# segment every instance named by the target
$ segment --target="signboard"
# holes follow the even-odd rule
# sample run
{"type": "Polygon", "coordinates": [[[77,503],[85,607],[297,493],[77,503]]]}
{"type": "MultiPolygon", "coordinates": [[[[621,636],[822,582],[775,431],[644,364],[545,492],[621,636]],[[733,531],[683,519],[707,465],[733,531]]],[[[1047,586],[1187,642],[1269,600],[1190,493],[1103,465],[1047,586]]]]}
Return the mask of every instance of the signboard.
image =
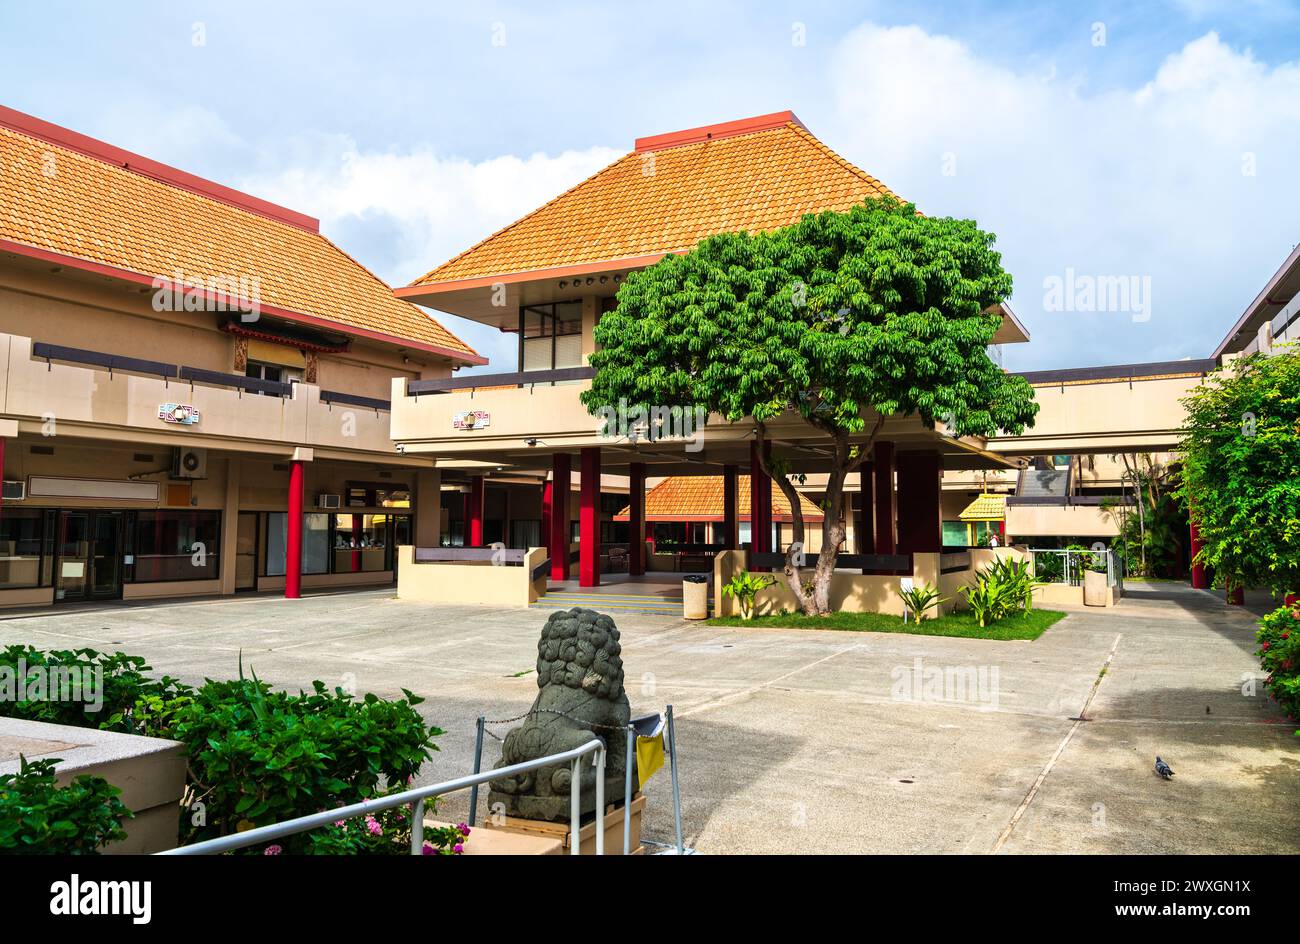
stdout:
{"type": "Polygon", "coordinates": [[[200,420],[200,414],[198,410],[189,404],[164,403],[159,406],[158,413],[158,418],[165,422],[182,425],[197,425],[200,420]]]}
{"type": "Polygon", "coordinates": [[[452,419],[452,425],[454,429],[472,430],[484,428],[490,426],[490,413],[486,411],[473,410],[460,412],[454,415],[452,419]]]}

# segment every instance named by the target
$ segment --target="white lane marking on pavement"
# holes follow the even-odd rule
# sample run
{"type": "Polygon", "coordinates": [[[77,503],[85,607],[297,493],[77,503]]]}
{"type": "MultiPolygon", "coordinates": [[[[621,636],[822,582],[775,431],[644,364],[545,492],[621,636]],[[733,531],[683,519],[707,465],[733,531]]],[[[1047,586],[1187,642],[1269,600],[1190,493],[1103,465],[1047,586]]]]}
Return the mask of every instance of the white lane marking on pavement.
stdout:
{"type": "Polygon", "coordinates": [[[1086,712],[1106,675],[1123,635],[1118,634],[1099,672],[1077,717],[1038,776],[989,853],[996,854],[1006,843],[1043,784],[1081,724],[1086,720],[1086,712]]]}

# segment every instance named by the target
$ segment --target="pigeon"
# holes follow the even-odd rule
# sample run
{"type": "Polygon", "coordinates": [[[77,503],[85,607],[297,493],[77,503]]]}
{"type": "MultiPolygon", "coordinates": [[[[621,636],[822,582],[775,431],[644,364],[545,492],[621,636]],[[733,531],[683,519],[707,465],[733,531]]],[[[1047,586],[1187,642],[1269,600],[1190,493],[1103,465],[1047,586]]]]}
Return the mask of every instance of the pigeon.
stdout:
{"type": "Polygon", "coordinates": [[[1158,755],[1155,760],[1155,764],[1154,768],[1156,773],[1165,780],[1171,779],[1174,773],[1167,763],[1158,755]]]}

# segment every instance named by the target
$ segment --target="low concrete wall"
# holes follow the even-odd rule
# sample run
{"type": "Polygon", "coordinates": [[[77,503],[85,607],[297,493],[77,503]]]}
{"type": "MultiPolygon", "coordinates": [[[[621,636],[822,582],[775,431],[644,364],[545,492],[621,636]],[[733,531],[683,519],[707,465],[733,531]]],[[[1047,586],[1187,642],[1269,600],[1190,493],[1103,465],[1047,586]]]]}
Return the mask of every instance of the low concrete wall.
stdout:
{"type": "MultiPolygon", "coordinates": [[[[865,575],[847,570],[838,570],[832,575],[830,601],[833,610],[848,612],[876,612],[902,617],[905,609],[899,593],[902,588],[902,576],[865,575]]],[[[926,619],[952,612],[960,601],[956,589],[973,579],[969,570],[940,574],[940,554],[913,554],[913,579],[918,586],[922,583],[938,587],[946,600],[940,607],[927,612],[926,619]]],[[[722,589],[734,574],[745,570],[745,552],[736,550],[718,552],[714,565],[715,616],[740,616],[740,607],[735,599],[723,593],[722,589]]],[[[796,610],[797,604],[783,573],[774,573],[777,582],[771,587],[759,593],[755,601],[755,615],[763,615],[796,610]]]]}
{"type": "Polygon", "coordinates": [[[398,572],[397,599],[428,602],[483,604],[526,607],[541,598],[546,592],[547,580],[545,575],[533,580],[531,574],[547,558],[546,548],[530,548],[525,556],[523,566],[493,566],[490,561],[467,561],[428,563],[414,563],[414,546],[406,545],[398,547],[398,572]]]}
{"type": "Polygon", "coordinates": [[[2,718],[0,722],[0,774],[16,773],[20,767],[19,753],[29,760],[58,757],[57,779],[62,785],[81,775],[100,776],[122,791],[120,799],[136,816],[123,824],[128,838],[103,848],[105,854],[147,854],[177,846],[181,801],[185,784],[186,756],[181,742],[39,722],[2,718]]]}

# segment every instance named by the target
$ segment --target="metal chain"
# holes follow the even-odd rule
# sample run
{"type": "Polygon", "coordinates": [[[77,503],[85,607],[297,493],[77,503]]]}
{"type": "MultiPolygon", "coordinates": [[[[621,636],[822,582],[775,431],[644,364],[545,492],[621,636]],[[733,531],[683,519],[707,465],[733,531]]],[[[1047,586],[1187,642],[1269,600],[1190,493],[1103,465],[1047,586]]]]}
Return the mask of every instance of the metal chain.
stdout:
{"type": "Polygon", "coordinates": [[[484,721],[485,731],[491,737],[499,741],[505,740],[491,731],[487,730],[487,725],[501,725],[508,724],[523,720],[539,713],[546,713],[563,717],[579,725],[591,730],[618,731],[626,731],[632,729],[632,724],[620,725],[608,725],[591,722],[575,717],[557,709],[535,708],[514,718],[484,721]]]}

